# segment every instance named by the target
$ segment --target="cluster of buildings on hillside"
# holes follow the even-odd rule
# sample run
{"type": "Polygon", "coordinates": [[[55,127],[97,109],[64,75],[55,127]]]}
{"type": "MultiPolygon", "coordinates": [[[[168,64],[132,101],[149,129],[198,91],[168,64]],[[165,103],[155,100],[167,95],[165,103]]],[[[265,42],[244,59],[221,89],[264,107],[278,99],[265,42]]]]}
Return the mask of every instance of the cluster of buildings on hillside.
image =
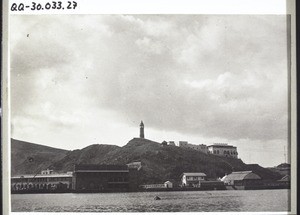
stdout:
{"type": "MultiPolygon", "coordinates": [[[[211,145],[199,144],[194,144],[190,143],[187,141],[181,141],[177,142],[173,141],[167,141],[169,142],[164,141],[162,144],[166,145],[175,146],[183,148],[188,148],[196,150],[202,152],[206,154],[211,154],[224,157],[238,158],[238,156],[237,147],[230,145],[226,143],[215,143],[211,145]]],[[[140,126],[140,138],[144,139],[145,138],[144,125],[143,121],[141,121],[140,126]]]]}
{"type": "Polygon", "coordinates": [[[211,154],[219,156],[235,158],[239,158],[238,157],[237,147],[230,145],[226,143],[215,143],[211,145],[208,146],[204,144],[195,145],[197,144],[188,143],[187,141],[180,141],[177,143],[173,142],[175,141],[170,141],[169,140],[168,145],[181,147],[182,148],[188,148],[203,152],[203,153],[207,154],[211,154]]]}

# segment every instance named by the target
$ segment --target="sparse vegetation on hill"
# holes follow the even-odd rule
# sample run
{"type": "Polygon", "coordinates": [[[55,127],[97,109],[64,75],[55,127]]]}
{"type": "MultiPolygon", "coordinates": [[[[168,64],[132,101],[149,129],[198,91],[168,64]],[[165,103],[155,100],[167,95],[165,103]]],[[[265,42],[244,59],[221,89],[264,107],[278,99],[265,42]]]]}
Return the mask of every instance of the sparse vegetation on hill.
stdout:
{"type": "Polygon", "coordinates": [[[61,171],[64,172],[69,171],[73,171],[74,167],[74,164],[101,164],[105,158],[107,154],[119,148],[121,148],[120,147],[113,145],[95,144],[84,148],[80,150],[76,150],[68,152],[65,157],[64,157],[60,160],[53,163],[50,167],[51,168],[57,171],[61,171]]]}
{"type": "Polygon", "coordinates": [[[46,168],[54,162],[62,159],[69,152],[66,150],[64,150],[45,146],[27,142],[13,139],[11,139],[11,175],[26,174],[35,174],[46,168]]]}
{"type": "MultiPolygon", "coordinates": [[[[145,139],[135,138],[128,142],[125,146],[121,147],[113,145],[92,145],[80,150],[69,151],[61,150],[60,159],[44,160],[34,159],[39,164],[33,165],[26,165],[26,159],[21,160],[25,163],[20,162],[18,166],[14,166],[14,172],[20,173],[26,169],[26,173],[35,173],[41,166],[48,167],[60,172],[72,171],[74,164],[126,164],[135,161],[142,161],[142,176],[141,183],[160,183],[170,179],[179,180],[180,175],[184,172],[203,172],[207,174],[208,178],[214,178],[221,177],[228,173],[235,171],[251,170],[259,175],[264,179],[279,179],[280,175],[257,165],[248,165],[239,159],[220,157],[203,153],[192,149],[185,148],[181,148],[174,146],[164,146],[159,143],[145,139]]],[[[13,148],[16,144],[12,145],[12,151],[18,151],[20,148],[13,148]]],[[[33,144],[31,147],[45,147],[33,144]]],[[[43,151],[52,151],[48,148],[43,151]]],[[[13,159],[18,159],[15,155],[13,159]]],[[[24,155],[25,158],[30,155],[24,155]]],[[[16,164],[15,160],[12,164],[16,164]]],[[[13,152],[18,154],[19,152],[13,152]]]]}

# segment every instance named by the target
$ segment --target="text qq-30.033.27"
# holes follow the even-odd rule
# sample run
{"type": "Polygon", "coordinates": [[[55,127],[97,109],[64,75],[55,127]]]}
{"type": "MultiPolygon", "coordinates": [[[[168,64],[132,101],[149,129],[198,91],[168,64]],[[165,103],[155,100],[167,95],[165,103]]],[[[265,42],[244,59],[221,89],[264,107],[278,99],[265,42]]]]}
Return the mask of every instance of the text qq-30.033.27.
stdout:
{"type": "Polygon", "coordinates": [[[16,12],[20,11],[32,10],[30,11],[53,10],[74,10],[76,9],[78,5],[76,1],[51,1],[43,3],[38,3],[33,1],[30,3],[12,3],[10,7],[10,10],[16,12]]]}

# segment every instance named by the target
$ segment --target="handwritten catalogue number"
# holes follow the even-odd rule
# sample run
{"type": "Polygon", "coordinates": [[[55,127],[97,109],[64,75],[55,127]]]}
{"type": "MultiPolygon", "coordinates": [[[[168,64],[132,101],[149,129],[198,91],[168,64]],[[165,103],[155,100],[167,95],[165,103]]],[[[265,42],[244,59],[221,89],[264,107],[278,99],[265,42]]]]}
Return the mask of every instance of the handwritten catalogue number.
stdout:
{"type": "Polygon", "coordinates": [[[31,2],[31,4],[19,3],[12,3],[11,7],[11,11],[22,11],[29,10],[33,11],[38,10],[36,11],[43,10],[75,10],[77,6],[77,2],[75,1],[65,1],[67,2],[59,1],[50,1],[52,2],[41,3],[31,2]]]}

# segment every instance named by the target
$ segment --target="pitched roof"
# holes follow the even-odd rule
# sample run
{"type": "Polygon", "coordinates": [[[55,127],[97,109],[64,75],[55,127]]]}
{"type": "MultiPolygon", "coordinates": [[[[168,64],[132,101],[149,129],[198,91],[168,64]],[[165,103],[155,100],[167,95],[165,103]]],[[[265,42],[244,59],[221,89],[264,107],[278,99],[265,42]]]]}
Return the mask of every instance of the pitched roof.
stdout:
{"type": "Polygon", "coordinates": [[[188,173],[184,173],[181,175],[192,176],[206,176],[206,174],[205,173],[197,172],[192,173],[194,172],[186,172],[188,173]]]}
{"type": "Polygon", "coordinates": [[[225,181],[231,181],[250,179],[261,179],[261,177],[251,171],[242,171],[238,172],[233,172],[225,177],[224,180],[225,181]]]}
{"type": "Polygon", "coordinates": [[[289,175],[285,175],[284,177],[277,181],[290,181],[290,176],[289,175]]]}

